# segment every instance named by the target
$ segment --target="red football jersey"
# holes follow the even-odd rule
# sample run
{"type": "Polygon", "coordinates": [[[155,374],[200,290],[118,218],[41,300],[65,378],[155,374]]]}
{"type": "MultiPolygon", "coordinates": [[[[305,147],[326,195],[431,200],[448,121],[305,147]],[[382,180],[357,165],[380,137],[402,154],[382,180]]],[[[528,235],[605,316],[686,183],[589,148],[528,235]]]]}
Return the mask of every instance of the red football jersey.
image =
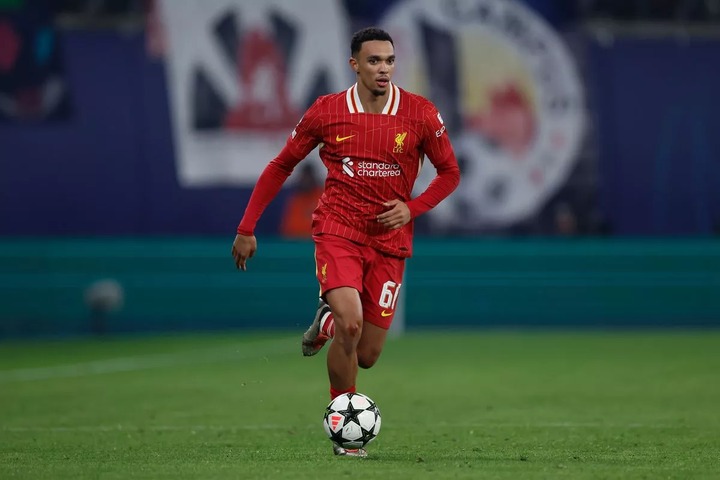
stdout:
{"type": "MultiPolygon", "coordinates": [[[[338,235],[375,248],[388,254],[403,257],[411,257],[413,221],[399,229],[389,229],[377,221],[377,215],[387,210],[382,202],[398,199],[408,204],[413,218],[435,206],[455,189],[459,181],[459,168],[441,117],[434,105],[425,98],[406,91],[391,83],[388,100],[381,114],[364,113],[355,85],[343,92],[319,97],[307,111],[292,133],[282,153],[267,167],[278,170],[272,175],[266,171],[262,176],[273,177],[274,183],[284,175],[289,175],[295,165],[320,144],[319,155],[328,171],[324,192],[313,215],[313,233],[338,235]],[[426,154],[438,171],[438,175],[424,193],[411,200],[411,193],[426,154]]],[[[266,206],[251,199],[238,232],[250,233],[260,213],[257,209],[266,206]]],[[[266,179],[261,178],[256,187],[256,192],[266,179]]]]}

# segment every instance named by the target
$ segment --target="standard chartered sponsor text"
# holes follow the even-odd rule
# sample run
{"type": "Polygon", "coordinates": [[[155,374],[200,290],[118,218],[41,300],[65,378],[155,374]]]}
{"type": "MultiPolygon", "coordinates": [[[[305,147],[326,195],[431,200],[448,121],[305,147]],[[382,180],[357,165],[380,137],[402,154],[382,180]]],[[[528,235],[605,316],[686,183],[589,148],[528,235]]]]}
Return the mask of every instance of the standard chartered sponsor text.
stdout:
{"type": "Polygon", "coordinates": [[[400,165],[377,162],[360,161],[357,166],[357,172],[358,176],[377,177],[389,177],[400,176],[401,172],[400,169],[400,165]]]}

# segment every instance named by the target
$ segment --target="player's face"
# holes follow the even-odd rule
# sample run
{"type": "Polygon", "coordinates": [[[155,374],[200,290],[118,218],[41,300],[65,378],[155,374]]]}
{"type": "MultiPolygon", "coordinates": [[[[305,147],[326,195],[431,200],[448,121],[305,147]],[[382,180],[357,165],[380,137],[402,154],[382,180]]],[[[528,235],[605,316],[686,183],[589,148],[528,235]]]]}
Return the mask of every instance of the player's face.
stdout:
{"type": "Polygon", "coordinates": [[[358,79],[358,85],[364,87],[376,96],[382,96],[386,94],[395,68],[395,58],[394,49],[392,43],[388,41],[374,40],[362,43],[361,48],[356,57],[352,57],[350,60],[351,67],[356,71],[358,79]]]}

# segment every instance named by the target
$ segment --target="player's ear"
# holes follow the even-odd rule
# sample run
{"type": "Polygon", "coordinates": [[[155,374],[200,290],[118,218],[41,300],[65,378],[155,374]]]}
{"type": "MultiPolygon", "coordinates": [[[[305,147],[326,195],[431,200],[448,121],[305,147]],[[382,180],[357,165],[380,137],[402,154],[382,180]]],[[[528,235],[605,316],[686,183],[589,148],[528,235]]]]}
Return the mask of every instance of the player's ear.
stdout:
{"type": "Polygon", "coordinates": [[[357,75],[359,72],[359,66],[356,59],[354,57],[350,57],[349,62],[349,64],[351,67],[355,72],[357,75]]]}

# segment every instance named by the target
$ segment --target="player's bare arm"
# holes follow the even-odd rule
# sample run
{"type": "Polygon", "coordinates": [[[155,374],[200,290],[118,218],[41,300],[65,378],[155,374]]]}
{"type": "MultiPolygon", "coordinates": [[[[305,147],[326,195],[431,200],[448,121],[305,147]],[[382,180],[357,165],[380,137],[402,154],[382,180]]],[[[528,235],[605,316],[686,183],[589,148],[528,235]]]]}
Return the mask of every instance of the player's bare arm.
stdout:
{"type": "Polygon", "coordinates": [[[398,229],[409,223],[412,217],[409,207],[403,201],[396,199],[382,204],[390,209],[382,213],[377,216],[378,221],[389,229],[398,229]]]}
{"type": "Polygon", "coordinates": [[[246,261],[253,256],[257,249],[257,241],[254,235],[247,236],[245,235],[237,234],[232,246],[232,253],[236,266],[239,270],[246,271],[246,261]]]}

